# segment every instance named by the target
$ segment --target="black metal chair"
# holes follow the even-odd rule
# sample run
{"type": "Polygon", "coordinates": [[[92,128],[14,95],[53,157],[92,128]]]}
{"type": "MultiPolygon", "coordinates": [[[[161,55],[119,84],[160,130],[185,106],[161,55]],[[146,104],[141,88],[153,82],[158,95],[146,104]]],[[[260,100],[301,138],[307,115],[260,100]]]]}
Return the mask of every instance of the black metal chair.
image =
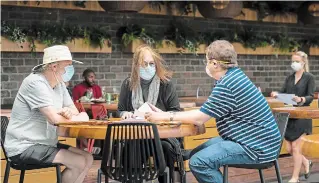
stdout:
{"type": "Polygon", "coordinates": [[[156,125],[148,122],[140,122],[136,123],[130,122],[117,122],[108,125],[105,140],[102,158],[101,167],[98,171],[98,183],[101,183],[101,175],[105,174],[105,182],[108,182],[108,178],[122,182],[128,182],[141,183],[143,180],[148,181],[157,179],[159,175],[164,175],[166,181],[167,177],[165,170],[166,165],[158,131],[156,125]]]}
{"type": "Polygon", "coordinates": [[[280,174],[280,170],[278,160],[280,153],[281,148],[284,137],[285,132],[289,117],[289,113],[275,113],[274,115],[281,134],[281,136],[282,138],[280,147],[278,151],[276,160],[270,162],[258,164],[234,164],[226,165],[224,166],[223,181],[224,183],[228,183],[228,167],[242,168],[245,169],[258,169],[261,182],[262,183],[264,183],[265,182],[262,170],[264,169],[268,169],[274,166],[276,166],[275,167],[277,178],[278,183],[282,183],[282,178],[280,174]]]}
{"type": "Polygon", "coordinates": [[[7,164],[6,162],[6,167],[5,172],[4,179],[3,183],[8,183],[9,176],[10,172],[10,168],[12,168],[16,170],[21,170],[19,183],[23,183],[24,181],[25,170],[30,170],[46,168],[54,167],[56,168],[57,182],[58,183],[62,183],[61,174],[61,169],[60,164],[45,165],[37,164],[17,164],[12,162],[8,157],[4,147],[5,137],[7,127],[9,123],[9,119],[5,116],[1,116],[1,145],[7,164]]]}

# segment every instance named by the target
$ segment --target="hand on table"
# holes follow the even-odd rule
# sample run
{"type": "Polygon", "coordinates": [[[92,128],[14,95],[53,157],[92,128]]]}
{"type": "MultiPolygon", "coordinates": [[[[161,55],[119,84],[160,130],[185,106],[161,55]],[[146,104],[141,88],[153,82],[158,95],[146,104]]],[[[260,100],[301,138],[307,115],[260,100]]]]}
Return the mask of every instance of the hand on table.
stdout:
{"type": "Polygon", "coordinates": [[[151,111],[153,112],[146,112],[145,115],[145,119],[148,121],[152,121],[152,122],[156,121],[160,121],[169,120],[169,114],[166,112],[155,112],[151,111]]]}
{"type": "Polygon", "coordinates": [[[302,98],[297,96],[294,96],[292,100],[298,103],[302,102],[302,98]]]}
{"type": "Polygon", "coordinates": [[[125,111],[127,112],[123,112],[121,119],[128,119],[133,118],[133,113],[131,112],[125,111]]]}
{"type": "Polygon", "coordinates": [[[71,119],[73,114],[72,113],[71,109],[67,107],[65,107],[61,109],[62,110],[57,113],[67,119],[71,119]]]}
{"type": "Polygon", "coordinates": [[[271,92],[270,96],[271,94],[271,97],[276,98],[277,98],[278,94],[278,92],[271,92]]]}
{"type": "Polygon", "coordinates": [[[71,121],[89,121],[89,117],[86,112],[82,112],[77,115],[73,115],[71,119],[71,121]]]}

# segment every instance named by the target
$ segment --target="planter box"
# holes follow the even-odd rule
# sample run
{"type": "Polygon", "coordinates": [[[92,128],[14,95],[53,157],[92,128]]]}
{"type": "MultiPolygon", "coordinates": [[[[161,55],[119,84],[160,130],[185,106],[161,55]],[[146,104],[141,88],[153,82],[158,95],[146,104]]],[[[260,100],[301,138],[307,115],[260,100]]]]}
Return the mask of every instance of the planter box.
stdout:
{"type": "Polygon", "coordinates": [[[293,53],[289,52],[282,52],[276,49],[271,46],[261,47],[256,48],[256,50],[254,50],[250,48],[246,48],[240,43],[232,43],[236,50],[237,54],[250,55],[277,55],[275,54],[282,55],[290,55],[293,53]]]}
{"type": "Polygon", "coordinates": [[[287,14],[282,14],[270,15],[264,18],[263,21],[264,22],[268,22],[285,23],[297,23],[298,21],[298,19],[297,14],[291,13],[285,13],[287,14]]]}
{"type": "MultiPolygon", "coordinates": [[[[65,45],[69,47],[69,48],[71,52],[93,53],[110,53],[112,52],[112,48],[108,46],[106,41],[103,48],[101,50],[99,47],[95,48],[90,46],[89,44],[85,43],[84,39],[75,39],[65,45]]],[[[1,36],[1,52],[31,52],[30,45],[29,41],[21,44],[20,44],[13,42],[6,38],[1,36]]],[[[43,49],[47,47],[43,44],[36,42],[36,48],[35,52],[43,52],[43,49]]]]}
{"type": "MultiPolygon", "coordinates": [[[[274,54],[283,55],[291,55],[291,52],[281,52],[270,46],[264,47],[260,47],[255,50],[248,48],[243,47],[243,45],[239,43],[232,43],[236,50],[237,54],[256,55],[276,55],[274,54]]],[[[159,53],[172,54],[180,53],[187,54],[191,54],[193,53],[188,50],[186,50],[181,48],[177,48],[174,43],[168,44],[167,41],[162,41],[163,47],[157,48],[157,49],[159,53]]],[[[140,40],[134,40],[133,42],[129,44],[126,48],[123,49],[124,52],[129,53],[134,53],[137,47],[143,44],[145,44],[144,41],[140,40]]],[[[207,46],[208,45],[202,44],[201,44],[198,49],[196,53],[199,54],[205,54],[205,50],[207,46]]]]}
{"type": "MultiPolygon", "coordinates": [[[[174,43],[167,40],[163,40],[162,43],[162,47],[156,48],[156,49],[159,53],[172,54],[179,53],[188,54],[192,54],[194,53],[186,49],[179,48],[178,49],[174,43]]],[[[133,42],[128,45],[128,46],[123,49],[123,52],[130,53],[134,53],[137,47],[146,43],[142,40],[134,40],[133,42]]],[[[197,53],[201,54],[205,53],[205,51],[206,45],[202,44],[204,45],[200,45],[198,50],[197,53]]]]}
{"type": "Polygon", "coordinates": [[[319,56],[319,47],[310,47],[309,54],[309,55],[318,56],[319,56]]]}

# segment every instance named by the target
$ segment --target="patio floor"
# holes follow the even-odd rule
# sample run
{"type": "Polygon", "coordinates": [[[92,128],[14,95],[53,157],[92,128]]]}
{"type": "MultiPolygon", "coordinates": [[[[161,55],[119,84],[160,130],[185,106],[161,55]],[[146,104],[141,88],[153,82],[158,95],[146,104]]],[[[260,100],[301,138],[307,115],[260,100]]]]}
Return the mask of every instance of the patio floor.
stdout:
{"type": "MultiPolygon", "coordinates": [[[[253,170],[249,170],[230,168],[229,171],[229,182],[232,183],[256,183],[260,182],[259,180],[259,176],[258,171],[253,170]]],[[[288,181],[291,175],[292,171],[292,157],[282,157],[279,161],[280,166],[281,170],[281,173],[284,179],[284,183],[288,181]]],[[[314,165],[312,169],[312,174],[310,178],[306,181],[304,180],[303,175],[300,178],[301,183],[319,183],[319,159],[313,159],[314,165]]],[[[84,182],[85,183],[95,183],[97,182],[96,177],[97,179],[97,169],[98,169],[100,165],[100,161],[96,160],[84,182]]],[[[266,182],[271,183],[277,183],[276,179],[275,170],[272,168],[268,170],[264,170],[264,176],[266,180],[266,182]]],[[[187,183],[197,183],[196,179],[194,177],[191,172],[187,172],[187,183]]],[[[109,182],[117,182],[115,181],[109,180],[111,181],[109,182]]],[[[153,181],[156,182],[158,181],[153,181]]]]}

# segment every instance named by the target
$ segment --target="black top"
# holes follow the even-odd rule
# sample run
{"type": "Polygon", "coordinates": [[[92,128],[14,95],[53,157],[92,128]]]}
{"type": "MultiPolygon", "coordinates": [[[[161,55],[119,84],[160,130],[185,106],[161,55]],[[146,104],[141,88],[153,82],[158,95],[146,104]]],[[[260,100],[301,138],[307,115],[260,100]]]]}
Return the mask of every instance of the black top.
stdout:
{"type": "Polygon", "coordinates": [[[305,97],[306,100],[303,106],[309,106],[313,100],[314,96],[315,88],[315,76],[310,73],[306,72],[305,71],[299,81],[295,84],[295,73],[292,74],[287,77],[283,86],[280,92],[282,93],[293,94],[300,97],[305,97]]]}
{"type": "MultiPolygon", "coordinates": [[[[284,93],[293,94],[300,97],[305,97],[306,101],[305,102],[302,106],[309,106],[313,100],[314,96],[315,86],[315,76],[310,73],[306,72],[305,71],[299,81],[295,84],[295,73],[292,74],[287,77],[285,81],[284,85],[280,92],[284,93]]],[[[298,139],[302,134],[311,134],[312,130],[312,120],[310,119],[291,119],[290,117],[287,127],[285,137],[286,140],[290,141],[294,141],[298,139]]]]}
{"type": "MultiPolygon", "coordinates": [[[[165,82],[161,81],[159,89],[159,93],[157,102],[155,106],[163,111],[180,111],[180,106],[178,96],[176,92],[176,89],[173,83],[170,81],[165,82]]],[[[124,111],[127,111],[134,112],[134,109],[132,105],[132,92],[129,85],[130,79],[131,78],[128,78],[123,81],[121,88],[120,97],[119,95],[118,110],[119,114],[124,111]]],[[[146,97],[147,98],[148,94],[146,94],[145,89],[148,88],[147,84],[151,84],[149,83],[151,82],[141,81],[141,85],[143,94],[144,102],[146,97]]]]}

